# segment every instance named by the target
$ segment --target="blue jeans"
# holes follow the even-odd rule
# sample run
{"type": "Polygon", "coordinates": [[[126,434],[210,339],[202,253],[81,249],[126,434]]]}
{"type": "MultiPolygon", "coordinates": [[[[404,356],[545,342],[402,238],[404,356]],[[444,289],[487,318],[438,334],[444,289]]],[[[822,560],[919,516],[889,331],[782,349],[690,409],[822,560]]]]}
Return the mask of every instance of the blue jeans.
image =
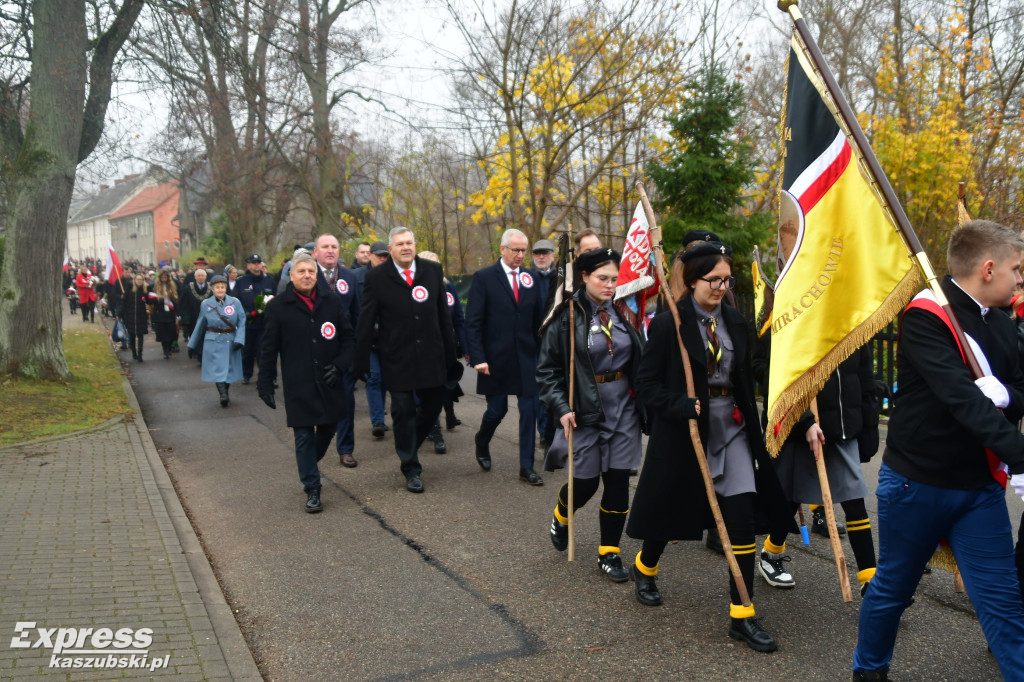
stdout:
{"type": "Polygon", "coordinates": [[[385,423],[385,390],[383,386],[379,354],[375,351],[370,352],[370,370],[366,382],[366,396],[372,425],[385,423]]]}
{"type": "Polygon", "coordinates": [[[939,488],[914,481],[900,475],[883,463],[880,470],[877,490],[879,526],[879,558],[877,572],[868,587],[861,607],[857,647],[853,659],[853,670],[858,671],[887,669],[892,655],[900,618],[916,588],[924,568],[942,537],[949,541],[980,624],[1005,680],[1024,680],[1020,664],[1024,659],[1024,609],[1015,566],[1013,541],[1003,488],[994,481],[983,489],[967,490],[939,488]]]}
{"type": "Polygon", "coordinates": [[[299,475],[305,492],[319,491],[321,487],[320,474],[318,467],[318,463],[325,455],[335,434],[336,424],[324,424],[313,427],[294,427],[295,452],[299,475]]]}
{"type": "Polygon", "coordinates": [[[352,370],[348,369],[344,373],[342,378],[347,402],[347,407],[345,413],[339,421],[336,430],[336,446],[339,454],[353,454],[355,441],[354,434],[354,397],[355,377],[352,370]]]}
{"type": "MultiPolygon", "coordinates": [[[[519,456],[521,469],[532,469],[534,465],[534,458],[536,442],[536,434],[535,430],[539,408],[539,400],[537,396],[518,396],[519,424],[519,456]]],[[[489,443],[498,425],[508,411],[508,395],[487,395],[486,400],[487,407],[484,413],[480,429],[476,437],[478,443],[483,444],[489,443]]]]}

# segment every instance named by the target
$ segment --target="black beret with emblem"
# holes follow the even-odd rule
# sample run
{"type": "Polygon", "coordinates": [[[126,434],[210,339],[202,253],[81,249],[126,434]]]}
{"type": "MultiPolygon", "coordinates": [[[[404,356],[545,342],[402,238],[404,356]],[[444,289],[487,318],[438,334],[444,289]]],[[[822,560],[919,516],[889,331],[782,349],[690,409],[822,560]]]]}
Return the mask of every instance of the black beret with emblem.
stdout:
{"type": "Polygon", "coordinates": [[[717,241],[708,241],[696,245],[684,251],[679,259],[684,263],[697,257],[713,255],[719,255],[731,257],[732,251],[731,247],[717,241]]]}
{"type": "Polygon", "coordinates": [[[686,233],[681,241],[684,249],[697,242],[722,242],[721,238],[716,234],[706,229],[694,229],[686,233]]]}
{"type": "Polygon", "coordinates": [[[610,248],[599,248],[587,252],[581,255],[576,258],[575,265],[577,272],[592,272],[601,266],[609,262],[613,262],[617,266],[620,264],[621,256],[618,252],[610,248]]]}

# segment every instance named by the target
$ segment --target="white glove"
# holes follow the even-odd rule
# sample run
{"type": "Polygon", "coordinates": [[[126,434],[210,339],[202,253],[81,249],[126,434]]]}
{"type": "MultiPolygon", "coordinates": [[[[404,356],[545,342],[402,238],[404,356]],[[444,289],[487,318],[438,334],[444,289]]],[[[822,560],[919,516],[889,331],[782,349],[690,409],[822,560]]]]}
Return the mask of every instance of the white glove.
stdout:
{"type": "Polygon", "coordinates": [[[985,376],[975,380],[976,384],[982,391],[993,403],[998,408],[1003,409],[1009,406],[1009,395],[1005,386],[996,378],[992,376],[985,376]]]}
{"type": "Polygon", "coordinates": [[[1024,499],[1024,475],[1015,475],[1011,477],[1009,482],[1013,489],[1016,494],[1024,499]]]}

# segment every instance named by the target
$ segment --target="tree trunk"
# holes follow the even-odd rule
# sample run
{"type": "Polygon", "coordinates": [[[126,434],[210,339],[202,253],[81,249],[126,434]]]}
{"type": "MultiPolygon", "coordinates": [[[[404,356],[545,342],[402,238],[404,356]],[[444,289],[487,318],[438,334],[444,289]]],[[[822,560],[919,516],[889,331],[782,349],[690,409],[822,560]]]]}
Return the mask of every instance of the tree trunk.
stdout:
{"type": "Polygon", "coordinates": [[[32,88],[29,122],[17,153],[19,159],[35,159],[27,173],[12,176],[4,267],[0,282],[0,372],[36,378],[67,379],[70,375],[62,348],[60,279],[62,258],[66,248],[66,226],[82,133],[87,65],[84,3],[59,0],[35,0],[33,15],[32,88]]]}

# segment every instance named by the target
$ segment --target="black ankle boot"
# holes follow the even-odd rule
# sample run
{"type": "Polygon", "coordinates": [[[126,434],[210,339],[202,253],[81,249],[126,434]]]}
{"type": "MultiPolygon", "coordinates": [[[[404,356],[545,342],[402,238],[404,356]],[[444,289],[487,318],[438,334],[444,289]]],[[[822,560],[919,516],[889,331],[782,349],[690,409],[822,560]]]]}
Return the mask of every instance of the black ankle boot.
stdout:
{"type": "Polygon", "coordinates": [[[755,618],[732,618],[728,634],[732,639],[746,642],[749,647],[759,652],[771,652],[776,650],[778,646],[774,639],[764,630],[760,626],[755,618]]]}
{"type": "Polygon", "coordinates": [[[447,404],[444,408],[446,423],[446,430],[452,430],[463,423],[456,417],[452,404],[447,404]]]}
{"type": "Polygon", "coordinates": [[[220,400],[221,407],[225,407],[229,404],[228,384],[224,382],[217,382],[216,385],[219,394],[220,400]]]}
{"type": "Polygon", "coordinates": [[[864,671],[853,671],[853,678],[854,682],[885,682],[889,679],[887,675],[888,669],[878,669],[880,670],[864,671]]]}
{"type": "Polygon", "coordinates": [[[428,435],[428,437],[434,444],[434,449],[436,454],[445,454],[447,451],[446,443],[442,434],[439,421],[435,420],[433,428],[428,435]]]}

